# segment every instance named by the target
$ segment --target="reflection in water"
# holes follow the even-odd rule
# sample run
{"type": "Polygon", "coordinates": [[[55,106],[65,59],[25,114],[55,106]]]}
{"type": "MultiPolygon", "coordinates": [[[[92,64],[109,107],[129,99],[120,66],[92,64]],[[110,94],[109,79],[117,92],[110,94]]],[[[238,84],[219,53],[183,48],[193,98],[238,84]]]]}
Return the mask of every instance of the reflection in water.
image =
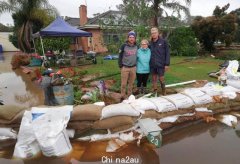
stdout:
{"type": "Polygon", "coordinates": [[[239,130],[235,130],[235,132],[238,138],[239,137],[240,139],[240,128],[239,130]]]}
{"type": "MultiPolygon", "coordinates": [[[[239,154],[240,150],[239,141],[239,137],[240,125],[236,126],[237,130],[235,130],[218,122],[208,123],[202,122],[198,122],[198,124],[192,123],[192,125],[189,124],[183,128],[169,133],[165,132],[163,136],[163,146],[155,150],[153,145],[149,144],[147,140],[143,139],[140,146],[137,146],[136,142],[128,143],[127,146],[114,153],[107,153],[106,148],[109,141],[93,142],[84,142],[75,140],[71,140],[73,151],[63,157],[51,157],[51,158],[41,155],[32,159],[24,160],[24,163],[64,163],[77,162],[81,164],[86,162],[103,163],[103,160],[112,160],[113,162],[117,159],[127,160],[125,159],[139,160],[139,163],[146,164],[169,164],[181,164],[192,163],[196,164],[209,163],[226,164],[224,163],[239,164],[239,154]]],[[[11,158],[14,147],[11,142],[2,147],[0,145],[0,158],[11,158]]]]}
{"type": "Polygon", "coordinates": [[[38,88],[30,79],[30,75],[23,73],[21,69],[19,69],[12,71],[10,63],[12,54],[3,54],[6,55],[6,61],[5,59],[3,63],[1,63],[0,70],[0,87],[1,89],[0,100],[3,100],[4,104],[7,105],[17,105],[22,106],[27,108],[33,106],[35,106],[43,104],[43,93],[42,89],[38,88]]]}

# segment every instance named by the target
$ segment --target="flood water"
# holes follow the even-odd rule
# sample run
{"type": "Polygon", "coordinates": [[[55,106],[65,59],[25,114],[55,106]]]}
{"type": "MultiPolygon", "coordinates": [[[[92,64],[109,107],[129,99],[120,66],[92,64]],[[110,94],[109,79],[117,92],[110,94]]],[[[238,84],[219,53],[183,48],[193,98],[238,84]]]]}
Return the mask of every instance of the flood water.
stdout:
{"type": "Polygon", "coordinates": [[[43,96],[43,92],[37,85],[32,82],[28,74],[23,73],[21,69],[17,69],[13,71],[11,68],[11,64],[10,64],[12,56],[13,53],[4,53],[3,56],[3,60],[1,60],[0,65],[0,100],[3,100],[3,103],[7,105],[14,105],[18,106],[29,107],[38,105],[43,104],[43,100],[44,100],[43,96]]]}
{"type": "MultiPolygon", "coordinates": [[[[136,142],[128,143],[127,146],[114,153],[106,153],[107,141],[97,142],[82,142],[75,140],[71,140],[73,151],[64,157],[58,157],[50,158],[39,155],[33,159],[29,159],[18,162],[27,164],[38,163],[52,164],[71,163],[75,164],[82,163],[128,163],[126,162],[149,164],[229,164],[240,164],[240,126],[239,122],[235,130],[218,122],[207,123],[198,121],[184,126],[177,130],[164,132],[163,137],[163,144],[161,148],[156,149],[145,140],[142,141],[140,147],[137,146],[136,142]]],[[[27,75],[18,70],[13,72],[9,63],[11,54],[4,54],[5,60],[0,63],[0,100],[3,100],[5,104],[12,104],[26,106],[31,106],[43,104],[42,90],[37,87],[29,78],[27,75]]],[[[12,159],[15,144],[16,140],[10,140],[6,141],[0,141],[0,163],[6,163],[5,159],[12,159]]]]}

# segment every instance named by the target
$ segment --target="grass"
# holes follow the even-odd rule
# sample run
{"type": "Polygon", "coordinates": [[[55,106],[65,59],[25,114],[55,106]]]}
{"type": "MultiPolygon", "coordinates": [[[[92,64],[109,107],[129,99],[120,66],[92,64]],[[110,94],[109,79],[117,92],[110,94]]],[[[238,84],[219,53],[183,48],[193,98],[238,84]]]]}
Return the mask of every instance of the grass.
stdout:
{"type": "MultiPolygon", "coordinates": [[[[208,77],[208,73],[212,71],[216,71],[218,69],[218,65],[224,61],[222,60],[210,58],[203,57],[205,58],[195,57],[171,57],[171,61],[170,70],[165,74],[166,84],[170,84],[175,83],[191,80],[204,80],[215,81],[215,79],[208,77]]],[[[88,76],[89,75],[97,74],[101,76],[96,79],[112,79],[116,80],[116,81],[115,85],[110,90],[119,91],[120,89],[121,80],[120,75],[120,70],[118,66],[117,60],[103,60],[103,56],[98,56],[97,59],[98,63],[86,66],[80,67],[79,68],[83,70],[86,70],[88,76]]],[[[148,84],[149,82],[148,87],[151,87],[151,78],[150,76],[148,84]]]]}

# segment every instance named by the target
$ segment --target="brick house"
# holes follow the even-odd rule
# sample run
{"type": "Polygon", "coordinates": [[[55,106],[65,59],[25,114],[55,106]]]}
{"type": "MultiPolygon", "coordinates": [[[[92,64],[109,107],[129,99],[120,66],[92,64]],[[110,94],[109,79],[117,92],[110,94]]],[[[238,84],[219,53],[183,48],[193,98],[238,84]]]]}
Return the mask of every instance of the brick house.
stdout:
{"type": "MultiPolygon", "coordinates": [[[[120,21],[124,19],[125,17],[122,13],[121,11],[116,11],[110,10],[101,14],[99,14],[96,16],[92,18],[88,18],[87,15],[87,6],[83,5],[82,4],[79,8],[79,14],[80,18],[65,17],[65,21],[69,23],[71,25],[82,30],[92,33],[93,37],[89,38],[84,37],[80,38],[78,38],[78,43],[79,43],[78,47],[82,48],[84,52],[87,52],[88,50],[92,50],[98,53],[101,53],[109,51],[108,50],[106,46],[110,41],[111,40],[118,42],[119,38],[122,34],[123,33],[111,32],[109,29],[107,32],[103,29],[106,28],[116,28],[116,26],[120,25],[120,21]]],[[[130,30],[130,28],[126,28],[126,32],[130,30]]]]}

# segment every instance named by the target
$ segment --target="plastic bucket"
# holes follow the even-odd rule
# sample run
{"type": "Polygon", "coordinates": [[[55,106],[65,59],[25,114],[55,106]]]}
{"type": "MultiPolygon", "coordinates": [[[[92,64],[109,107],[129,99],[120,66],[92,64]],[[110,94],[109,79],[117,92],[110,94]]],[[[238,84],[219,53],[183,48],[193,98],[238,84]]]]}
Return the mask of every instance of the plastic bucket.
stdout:
{"type": "Polygon", "coordinates": [[[55,98],[59,105],[73,105],[74,101],[73,85],[71,84],[67,84],[69,85],[57,86],[53,86],[53,91],[55,98]]]}

